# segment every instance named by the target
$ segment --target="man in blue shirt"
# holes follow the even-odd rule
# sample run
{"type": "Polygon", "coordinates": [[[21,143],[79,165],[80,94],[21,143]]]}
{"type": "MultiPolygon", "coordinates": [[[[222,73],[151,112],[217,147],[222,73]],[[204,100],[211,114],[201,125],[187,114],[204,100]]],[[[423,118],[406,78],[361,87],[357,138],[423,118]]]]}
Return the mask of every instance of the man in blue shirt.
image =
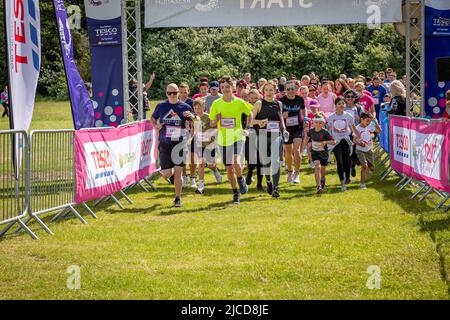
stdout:
{"type": "Polygon", "coordinates": [[[167,100],[157,105],[151,119],[152,124],[159,132],[159,153],[161,172],[164,177],[173,179],[175,186],[175,206],[180,208],[181,202],[182,180],[183,168],[185,164],[185,159],[187,150],[186,147],[188,137],[187,128],[187,122],[198,120],[194,113],[193,109],[186,103],[179,101],[179,87],[175,84],[169,84],[166,89],[167,100]]]}
{"type": "Polygon", "coordinates": [[[381,79],[378,77],[374,77],[373,80],[373,84],[366,89],[370,92],[371,92],[374,103],[376,114],[377,119],[379,120],[380,107],[383,102],[384,97],[388,91],[381,83],[381,79]]]}

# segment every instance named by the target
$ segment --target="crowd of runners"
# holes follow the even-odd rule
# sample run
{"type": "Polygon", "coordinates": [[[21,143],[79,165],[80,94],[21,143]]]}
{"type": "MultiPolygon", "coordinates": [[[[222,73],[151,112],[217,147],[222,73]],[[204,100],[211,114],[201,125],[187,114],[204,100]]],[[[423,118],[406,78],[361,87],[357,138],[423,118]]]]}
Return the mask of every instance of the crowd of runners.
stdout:
{"type": "Polygon", "coordinates": [[[302,157],[308,157],[310,168],[314,171],[318,195],[326,191],[326,169],[334,157],[341,189],[344,193],[356,174],[356,165],[362,166],[359,180],[360,188],[365,189],[367,180],[374,169],[373,141],[381,129],[377,119],[383,107],[393,114],[406,115],[405,87],[402,80],[397,80],[395,72],[389,69],[385,72],[376,73],[370,80],[362,76],[350,78],[343,74],[336,80],[321,79],[312,73],[297,79],[294,75],[270,80],[260,79],[255,84],[248,72],[240,80],[225,76],[215,82],[205,78],[200,79],[199,92],[191,98],[189,86],[185,83],[168,85],[166,89],[167,100],[157,105],[151,117],[152,124],[159,132],[159,158],[162,175],[175,185],[175,207],[181,206],[181,190],[188,184],[202,195],[205,189],[205,169],[209,168],[218,183],[222,183],[222,176],[217,165],[224,164],[233,195],[233,203],[240,204],[240,198],[256,180],[256,189],[266,192],[275,199],[280,197],[279,186],[283,163],[287,172],[287,183],[300,184],[302,157]]]}

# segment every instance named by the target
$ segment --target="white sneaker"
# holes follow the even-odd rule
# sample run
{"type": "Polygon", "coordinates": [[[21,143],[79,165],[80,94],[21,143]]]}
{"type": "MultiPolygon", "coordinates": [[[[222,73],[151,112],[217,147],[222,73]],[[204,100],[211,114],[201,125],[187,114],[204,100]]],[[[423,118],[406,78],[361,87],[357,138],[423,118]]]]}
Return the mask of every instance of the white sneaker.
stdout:
{"type": "Polygon", "coordinates": [[[300,184],[300,181],[299,172],[295,172],[293,176],[292,182],[296,184],[300,184]]]}
{"type": "Polygon", "coordinates": [[[204,182],[203,180],[199,180],[199,184],[198,188],[196,192],[202,194],[203,194],[204,188],[204,182]]]}
{"type": "Polygon", "coordinates": [[[367,186],[364,184],[360,184],[360,189],[367,189],[367,186]]]}
{"type": "Polygon", "coordinates": [[[287,183],[292,183],[293,181],[293,172],[288,172],[287,175],[287,183]]]}
{"type": "Polygon", "coordinates": [[[190,188],[197,189],[197,186],[195,178],[190,178],[190,188]]]}
{"type": "Polygon", "coordinates": [[[343,192],[347,191],[347,187],[344,183],[344,186],[343,184],[341,188],[342,192],[343,192]]]}
{"type": "Polygon", "coordinates": [[[312,162],[310,162],[310,168],[313,169],[315,168],[315,164],[312,162]]]}
{"type": "Polygon", "coordinates": [[[307,155],[307,151],[306,147],[303,151],[303,157],[306,157],[307,155]]]}
{"type": "Polygon", "coordinates": [[[182,181],[182,187],[185,188],[187,183],[188,177],[187,176],[183,176],[182,181]]]}
{"type": "Polygon", "coordinates": [[[221,184],[222,182],[222,176],[219,171],[220,170],[217,170],[213,171],[213,173],[215,177],[218,184],[221,184]]]}

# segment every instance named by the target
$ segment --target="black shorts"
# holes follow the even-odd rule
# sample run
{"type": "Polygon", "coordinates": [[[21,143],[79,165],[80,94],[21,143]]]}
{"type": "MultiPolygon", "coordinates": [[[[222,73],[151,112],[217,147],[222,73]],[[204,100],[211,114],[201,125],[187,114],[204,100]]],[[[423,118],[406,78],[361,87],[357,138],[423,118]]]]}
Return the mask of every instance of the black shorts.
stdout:
{"type": "Polygon", "coordinates": [[[291,130],[288,129],[287,131],[289,132],[289,138],[288,142],[284,142],[285,145],[293,144],[295,138],[296,139],[303,139],[303,128],[299,129],[291,130]]]}
{"type": "Polygon", "coordinates": [[[174,168],[175,166],[184,167],[186,162],[187,149],[186,142],[183,141],[178,144],[170,144],[160,143],[158,148],[159,150],[159,154],[160,164],[161,170],[165,170],[174,168]]]}
{"type": "Polygon", "coordinates": [[[327,166],[328,164],[328,154],[326,157],[325,154],[323,152],[319,152],[311,150],[311,157],[313,162],[318,161],[320,161],[321,166],[327,166]]]}
{"type": "Polygon", "coordinates": [[[235,155],[239,155],[244,156],[244,149],[245,145],[244,141],[239,141],[229,146],[221,146],[222,160],[224,165],[226,166],[230,166],[234,164],[233,162],[234,156],[235,155]]]}

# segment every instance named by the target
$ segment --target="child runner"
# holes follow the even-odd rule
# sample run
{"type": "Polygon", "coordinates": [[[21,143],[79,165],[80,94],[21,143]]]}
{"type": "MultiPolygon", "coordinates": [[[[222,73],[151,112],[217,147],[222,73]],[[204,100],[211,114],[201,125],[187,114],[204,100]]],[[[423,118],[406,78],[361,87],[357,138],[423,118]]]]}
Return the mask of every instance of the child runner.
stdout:
{"type": "Polygon", "coordinates": [[[309,130],[307,137],[307,142],[309,139],[312,141],[311,148],[311,155],[315,170],[315,178],[317,186],[317,193],[320,194],[324,192],[326,180],[325,179],[326,171],[326,167],[328,164],[328,160],[329,158],[327,144],[335,144],[335,142],[330,134],[324,127],[326,121],[323,115],[319,114],[316,114],[313,119],[313,128],[309,130]]]}
{"type": "Polygon", "coordinates": [[[227,175],[233,191],[233,200],[234,204],[240,204],[240,193],[244,194],[248,192],[248,188],[245,181],[242,176],[241,158],[244,153],[245,136],[248,136],[248,130],[242,130],[242,115],[245,114],[249,116],[247,120],[247,126],[252,123],[253,119],[251,112],[254,106],[242,100],[233,96],[233,83],[232,78],[228,76],[224,76],[220,81],[220,86],[223,96],[212,104],[211,110],[209,117],[211,123],[211,127],[218,127],[218,134],[217,143],[221,149],[222,158],[227,171],[227,175]]]}
{"type": "Polygon", "coordinates": [[[210,125],[209,114],[204,113],[206,105],[204,99],[198,99],[194,101],[194,110],[196,114],[201,120],[195,123],[194,143],[195,147],[194,150],[199,159],[199,165],[198,169],[199,177],[199,184],[196,192],[203,195],[204,189],[204,183],[205,167],[207,166],[213,173],[218,184],[222,183],[222,177],[216,165],[215,156],[215,150],[216,146],[215,141],[215,137],[217,130],[212,129],[210,125]]]}
{"type": "Polygon", "coordinates": [[[336,143],[331,151],[334,153],[336,159],[339,178],[341,182],[341,188],[343,192],[347,190],[346,184],[350,184],[350,171],[352,148],[353,144],[350,137],[352,131],[359,140],[360,136],[356,128],[354,122],[354,116],[348,112],[344,111],[345,107],[345,101],[343,97],[338,97],[336,100],[336,112],[329,116],[327,122],[329,130],[336,143]]]}
{"type": "Polygon", "coordinates": [[[363,113],[361,116],[361,122],[356,128],[360,135],[360,139],[355,138],[356,148],[356,153],[361,164],[361,177],[360,188],[365,189],[367,188],[365,183],[369,176],[370,172],[374,170],[374,155],[372,149],[373,144],[371,136],[371,133],[375,132],[378,133],[382,130],[378,123],[374,118],[372,114],[367,113],[363,113]]]}

